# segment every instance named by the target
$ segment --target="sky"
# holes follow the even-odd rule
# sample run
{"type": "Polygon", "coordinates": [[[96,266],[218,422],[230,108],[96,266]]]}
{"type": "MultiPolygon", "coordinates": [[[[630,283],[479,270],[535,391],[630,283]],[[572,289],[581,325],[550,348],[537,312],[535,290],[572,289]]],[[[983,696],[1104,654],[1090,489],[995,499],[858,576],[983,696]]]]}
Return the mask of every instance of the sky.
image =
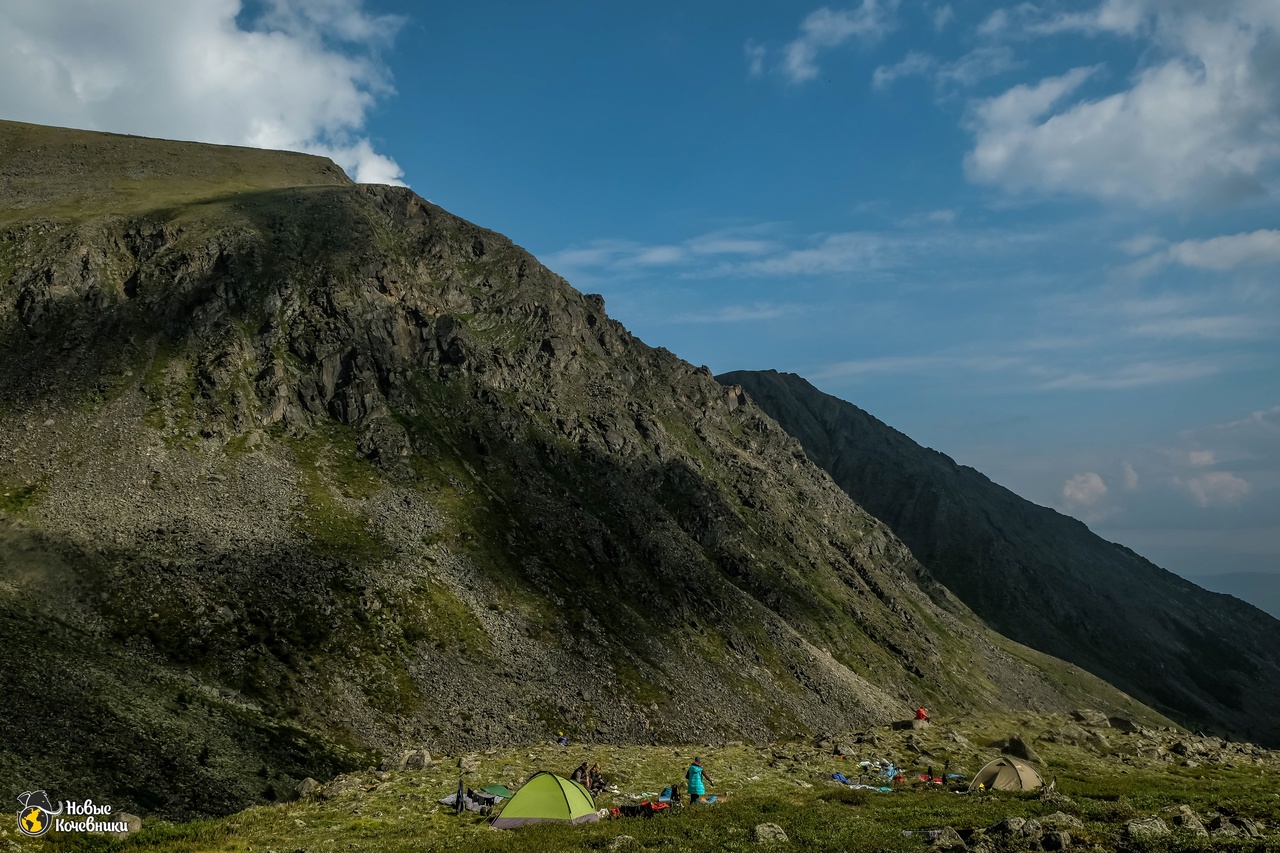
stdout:
{"type": "Polygon", "coordinates": [[[0,12],[0,118],[163,137],[310,151],[333,157],[356,181],[406,184],[431,201],[512,238],[584,292],[603,293],[610,313],[643,339],[717,371],[770,368],[793,372],[1034,501],[1080,518],[1097,532],[1185,575],[1280,569],[1280,3],[1275,0],[948,0],[591,2],[330,0],[5,0],[0,12]]]}

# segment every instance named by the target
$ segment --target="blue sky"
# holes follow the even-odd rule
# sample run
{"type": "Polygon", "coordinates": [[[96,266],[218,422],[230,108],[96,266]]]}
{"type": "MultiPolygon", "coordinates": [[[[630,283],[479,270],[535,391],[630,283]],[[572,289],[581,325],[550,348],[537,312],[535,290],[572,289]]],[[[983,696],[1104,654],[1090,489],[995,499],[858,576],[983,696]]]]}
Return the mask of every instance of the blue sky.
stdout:
{"type": "Polygon", "coordinates": [[[604,294],[609,312],[645,340],[719,372],[748,367],[793,371],[1035,501],[1078,516],[1104,535],[1183,573],[1280,569],[1280,3],[1270,0],[1091,0],[1006,3],[867,0],[846,3],[714,2],[405,3],[347,0],[174,3],[133,0],[97,4],[16,0],[0,11],[0,38],[13,47],[0,61],[0,117],[143,134],[319,151],[334,157],[358,180],[402,181],[445,208],[510,236],[582,290],[604,294]]]}

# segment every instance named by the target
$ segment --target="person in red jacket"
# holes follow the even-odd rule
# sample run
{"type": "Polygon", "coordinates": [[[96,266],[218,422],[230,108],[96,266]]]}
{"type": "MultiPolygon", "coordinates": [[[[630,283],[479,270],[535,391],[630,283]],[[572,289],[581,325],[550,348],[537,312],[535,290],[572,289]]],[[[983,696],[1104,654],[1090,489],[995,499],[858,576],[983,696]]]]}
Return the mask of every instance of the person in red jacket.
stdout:
{"type": "Polygon", "coordinates": [[[923,707],[917,707],[915,719],[922,721],[926,721],[929,719],[928,715],[926,711],[923,707]]]}

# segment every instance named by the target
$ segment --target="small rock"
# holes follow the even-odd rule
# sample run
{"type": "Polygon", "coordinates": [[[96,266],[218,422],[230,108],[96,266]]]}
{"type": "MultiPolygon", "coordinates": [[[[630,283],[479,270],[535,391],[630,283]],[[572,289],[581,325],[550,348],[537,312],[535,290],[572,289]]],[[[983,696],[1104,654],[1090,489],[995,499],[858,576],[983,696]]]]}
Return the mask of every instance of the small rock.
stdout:
{"type": "Polygon", "coordinates": [[[473,773],[478,771],[479,767],[479,759],[475,756],[464,756],[458,759],[457,767],[465,773],[473,773]]]}
{"type": "Polygon", "coordinates": [[[419,770],[429,768],[432,763],[432,758],[430,753],[426,750],[415,750],[407,754],[404,767],[405,770],[419,770]]]}
{"type": "Polygon", "coordinates": [[[1038,819],[1041,825],[1047,829],[1056,830],[1070,829],[1079,830],[1083,829],[1082,821],[1078,818],[1060,811],[1038,819]]]}
{"type": "Polygon", "coordinates": [[[921,730],[928,729],[931,723],[927,720],[912,720],[910,722],[912,730],[921,730]]]}
{"type": "Polygon", "coordinates": [[[1165,837],[1172,833],[1167,825],[1159,816],[1129,820],[1124,826],[1125,836],[1132,840],[1165,837]]]}
{"type": "Polygon", "coordinates": [[[319,787],[319,783],[314,778],[306,777],[298,783],[295,789],[295,795],[299,798],[305,798],[314,795],[319,787]]]}
{"type": "Polygon", "coordinates": [[[786,834],[782,828],[776,824],[770,823],[763,823],[755,826],[752,832],[752,838],[756,843],[779,842],[786,842],[789,840],[786,834]]]}
{"type": "Polygon", "coordinates": [[[1163,808],[1160,814],[1176,827],[1180,827],[1196,835],[1204,837],[1208,835],[1208,831],[1192,809],[1188,805],[1182,804],[1163,808]]]}
{"type": "Polygon", "coordinates": [[[935,850],[946,851],[964,851],[968,849],[963,839],[954,828],[947,826],[937,831],[932,840],[931,845],[935,850]]]}

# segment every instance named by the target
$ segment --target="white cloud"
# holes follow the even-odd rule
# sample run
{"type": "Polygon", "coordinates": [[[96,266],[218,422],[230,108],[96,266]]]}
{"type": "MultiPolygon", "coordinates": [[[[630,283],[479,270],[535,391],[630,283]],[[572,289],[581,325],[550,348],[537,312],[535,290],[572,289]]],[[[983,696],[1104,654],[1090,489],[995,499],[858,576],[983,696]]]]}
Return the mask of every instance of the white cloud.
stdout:
{"type": "Polygon", "coordinates": [[[1207,341],[1239,341],[1264,337],[1272,335],[1276,325],[1274,320],[1255,315],[1211,315],[1199,316],[1163,317],[1136,324],[1128,329],[1134,335],[1159,339],[1197,339],[1207,341]]]}
{"type": "Polygon", "coordinates": [[[1151,234],[1139,234],[1121,243],[1120,248],[1127,254],[1134,256],[1145,255],[1164,245],[1165,241],[1157,235],[1151,234]]]}
{"type": "Polygon", "coordinates": [[[1203,450],[1201,451],[1190,451],[1188,454],[1188,463],[1193,466],[1200,467],[1205,467],[1213,465],[1215,461],[1215,453],[1211,450],[1203,450]]]}
{"type": "Polygon", "coordinates": [[[1225,471],[1212,471],[1186,482],[1186,487],[1191,498],[1195,505],[1203,508],[1239,505],[1243,499],[1253,490],[1246,480],[1225,471]]]}
{"type": "Polygon", "coordinates": [[[1280,264],[1280,230],[1259,230],[1252,232],[1201,240],[1189,240],[1172,245],[1167,251],[1169,258],[1184,265],[1197,268],[1222,271],[1244,266],[1271,264],[1280,264]]]}
{"type": "Polygon", "coordinates": [[[873,87],[877,89],[883,89],[887,87],[899,78],[910,76],[925,76],[932,72],[937,65],[937,61],[931,56],[922,52],[912,51],[896,64],[889,66],[878,66],[873,73],[873,87]]]}
{"type": "Polygon", "coordinates": [[[1222,366],[1211,360],[1149,360],[1132,362],[1109,369],[1075,370],[1047,379],[1039,386],[1045,390],[1124,390],[1141,387],[1182,382],[1211,376],[1222,372],[1222,366]]]}
{"type": "Polygon", "coordinates": [[[359,0],[268,0],[257,19],[246,20],[239,0],[191,2],[145,0],[87,3],[70,0],[9,0],[0,9],[0,114],[15,120],[215,143],[298,150],[331,156],[359,182],[398,183],[402,173],[395,161],[377,151],[363,132],[367,115],[378,99],[394,92],[387,72],[377,52],[390,43],[402,19],[369,13],[359,0]]]}
{"type": "Polygon", "coordinates": [[[938,84],[952,83],[964,87],[971,87],[984,80],[1021,67],[1024,64],[1017,60],[1012,49],[1002,46],[989,46],[977,48],[957,60],[938,67],[938,84]]]}
{"type": "MultiPolygon", "coordinates": [[[[1147,0],[1105,0],[1098,6],[1086,12],[1063,12],[1026,2],[994,12],[980,25],[979,32],[984,35],[1006,35],[1014,37],[1025,37],[1054,35],[1066,32],[1131,34],[1139,30],[1148,19],[1147,0]]],[[[1166,0],[1153,0],[1157,4],[1162,2],[1171,6],[1166,0]]]]}
{"type": "Polygon", "coordinates": [[[932,14],[934,27],[935,31],[940,32],[944,30],[954,19],[954,11],[951,5],[947,4],[934,10],[932,14]]]}
{"type": "Polygon", "coordinates": [[[1087,472],[1076,475],[1064,483],[1062,490],[1062,496],[1069,505],[1086,507],[1095,504],[1107,495],[1108,488],[1100,475],[1094,472],[1087,472]]]}
{"type": "Polygon", "coordinates": [[[766,253],[775,247],[771,240],[759,236],[761,228],[742,228],[721,230],[697,236],[678,243],[649,245],[629,240],[595,240],[585,246],[567,248],[548,254],[544,263],[569,277],[588,270],[606,271],[614,274],[631,273],[647,268],[686,265],[695,261],[728,257],[748,257],[766,253]]]}
{"type": "Polygon", "coordinates": [[[1138,70],[1123,90],[1101,97],[1072,97],[1090,75],[1077,70],[1031,87],[1020,86],[975,106],[970,124],[976,141],[966,161],[966,172],[973,181],[995,184],[1011,192],[1032,191],[1080,194],[1150,206],[1192,202],[1228,203],[1274,193],[1280,185],[1280,61],[1280,4],[1265,0],[1217,0],[1212,4],[1178,0],[1109,0],[1087,12],[1059,13],[1028,3],[992,14],[980,29],[992,37],[1042,37],[1066,32],[1149,38],[1153,48],[1145,54],[1152,64],[1138,70]]]}
{"type": "Polygon", "coordinates": [[[879,40],[892,29],[898,0],[863,0],[857,8],[839,11],[823,7],[809,14],[801,23],[799,36],[783,48],[782,72],[792,83],[801,83],[818,77],[817,57],[823,51],[838,47],[854,39],[872,42],[879,40]]]}
{"type": "Polygon", "coordinates": [[[762,75],[764,70],[764,64],[767,53],[767,49],[762,45],[757,43],[753,40],[748,40],[744,46],[744,52],[748,65],[748,74],[753,77],[758,77],[762,75]]]}
{"type": "Polygon", "coordinates": [[[803,313],[806,309],[799,305],[787,304],[754,303],[750,305],[731,305],[705,311],[680,314],[672,318],[670,322],[685,324],[734,323],[765,321],[803,313]]]}
{"type": "Polygon", "coordinates": [[[964,88],[971,87],[984,80],[1022,66],[1011,49],[1005,46],[984,46],[976,49],[952,62],[944,63],[927,54],[915,51],[910,52],[895,65],[877,67],[873,73],[872,84],[875,89],[884,89],[898,79],[911,76],[932,77],[938,87],[958,86],[964,88]]]}
{"type": "Polygon", "coordinates": [[[1133,491],[1137,489],[1139,485],[1139,477],[1138,473],[1132,464],[1126,462],[1123,467],[1123,481],[1126,490],[1133,491]]]}

